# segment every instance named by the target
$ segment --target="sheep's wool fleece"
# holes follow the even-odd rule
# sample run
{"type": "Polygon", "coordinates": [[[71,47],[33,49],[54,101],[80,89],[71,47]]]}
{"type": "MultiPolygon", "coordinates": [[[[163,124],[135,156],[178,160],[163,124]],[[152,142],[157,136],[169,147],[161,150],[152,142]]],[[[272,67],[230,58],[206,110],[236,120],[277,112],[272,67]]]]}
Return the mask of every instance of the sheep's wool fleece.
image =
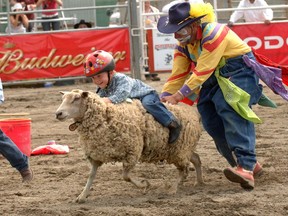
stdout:
{"type": "Polygon", "coordinates": [[[169,145],[168,142],[169,130],[161,125],[149,114],[146,111],[139,100],[133,100],[133,103],[108,104],[104,103],[98,95],[90,92],[87,98],[83,102],[87,104],[87,109],[82,120],[82,124],[77,128],[80,136],[79,142],[84,148],[86,156],[91,158],[96,161],[104,163],[115,161],[131,163],[136,163],[137,161],[150,162],[157,162],[160,160],[166,159],[168,163],[173,163],[184,167],[190,160],[192,154],[195,149],[201,133],[200,120],[199,115],[193,107],[185,105],[166,105],[176,116],[181,122],[183,126],[180,136],[176,143],[169,145]]]}

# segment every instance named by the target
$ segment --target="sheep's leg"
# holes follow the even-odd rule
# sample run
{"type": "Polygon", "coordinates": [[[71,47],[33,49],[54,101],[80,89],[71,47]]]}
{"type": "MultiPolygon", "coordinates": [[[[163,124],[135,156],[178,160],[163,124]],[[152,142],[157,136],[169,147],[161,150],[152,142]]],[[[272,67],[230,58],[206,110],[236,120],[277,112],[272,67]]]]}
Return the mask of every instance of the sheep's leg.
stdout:
{"type": "Polygon", "coordinates": [[[187,165],[186,167],[182,168],[178,168],[179,174],[178,180],[178,184],[183,184],[184,181],[187,180],[188,175],[189,171],[189,166],[187,165]]]}
{"type": "Polygon", "coordinates": [[[178,190],[178,186],[181,184],[183,184],[184,179],[186,179],[188,175],[188,166],[186,167],[180,166],[182,167],[180,167],[175,164],[177,168],[178,172],[178,177],[176,181],[176,182],[173,183],[168,185],[166,182],[166,189],[167,189],[169,194],[176,194],[178,190]]]}
{"type": "Polygon", "coordinates": [[[199,185],[203,185],[204,183],[202,175],[202,171],[201,162],[199,155],[197,153],[193,152],[191,159],[191,161],[193,164],[195,168],[196,174],[197,179],[195,183],[195,186],[199,185]]]}
{"type": "Polygon", "coordinates": [[[83,190],[79,196],[77,197],[76,202],[80,203],[84,203],[86,199],[89,194],[91,186],[96,175],[98,167],[99,167],[103,164],[101,162],[97,162],[92,160],[93,159],[89,159],[90,162],[92,166],[90,171],[90,175],[89,176],[86,184],[83,190]]]}
{"type": "Polygon", "coordinates": [[[135,179],[130,176],[130,171],[134,168],[136,164],[131,164],[123,162],[123,177],[125,181],[130,182],[135,185],[135,186],[139,188],[144,189],[144,193],[150,186],[150,183],[146,180],[140,180],[140,181],[135,179]]]}

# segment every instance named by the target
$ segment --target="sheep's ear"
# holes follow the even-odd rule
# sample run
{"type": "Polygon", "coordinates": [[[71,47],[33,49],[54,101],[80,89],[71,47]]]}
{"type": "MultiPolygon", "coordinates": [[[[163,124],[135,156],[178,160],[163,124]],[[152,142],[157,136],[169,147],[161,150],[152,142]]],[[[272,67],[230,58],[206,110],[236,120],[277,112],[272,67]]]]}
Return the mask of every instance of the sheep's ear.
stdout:
{"type": "Polygon", "coordinates": [[[89,97],[88,96],[89,92],[87,91],[83,91],[81,95],[82,97],[83,98],[89,97]]]}
{"type": "Polygon", "coordinates": [[[68,93],[68,91],[60,91],[59,93],[63,95],[66,93],[68,93]]]}

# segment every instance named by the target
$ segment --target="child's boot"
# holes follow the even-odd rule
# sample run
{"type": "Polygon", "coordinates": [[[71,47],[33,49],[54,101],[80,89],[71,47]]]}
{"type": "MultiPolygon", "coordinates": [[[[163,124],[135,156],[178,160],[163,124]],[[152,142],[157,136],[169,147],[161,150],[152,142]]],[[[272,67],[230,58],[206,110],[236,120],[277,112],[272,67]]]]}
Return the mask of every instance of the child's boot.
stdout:
{"type": "Polygon", "coordinates": [[[175,142],[178,138],[180,134],[182,127],[181,123],[176,119],[172,121],[168,126],[169,132],[169,136],[168,143],[171,144],[175,142]]]}

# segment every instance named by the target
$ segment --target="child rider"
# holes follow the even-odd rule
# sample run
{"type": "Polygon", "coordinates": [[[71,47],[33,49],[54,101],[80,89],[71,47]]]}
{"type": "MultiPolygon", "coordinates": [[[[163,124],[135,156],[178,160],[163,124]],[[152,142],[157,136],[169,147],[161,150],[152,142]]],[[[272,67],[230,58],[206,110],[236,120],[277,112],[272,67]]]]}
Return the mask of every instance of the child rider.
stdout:
{"type": "Polygon", "coordinates": [[[98,86],[96,93],[100,95],[106,103],[111,103],[115,104],[120,103],[124,101],[129,98],[132,99],[139,99],[144,107],[160,124],[169,129],[169,136],[168,143],[171,144],[175,142],[178,139],[182,126],[180,122],[165,106],[160,100],[159,96],[155,89],[141,81],[142,80],[134,79],[121,73],[115,72],[115,62],[113,56],[109,53],[102,50],[98,50],[94,52],[87,55],[86,60],[84,64],[84,72],[86,77],[92,77],[93,83],[98,86]]]}

